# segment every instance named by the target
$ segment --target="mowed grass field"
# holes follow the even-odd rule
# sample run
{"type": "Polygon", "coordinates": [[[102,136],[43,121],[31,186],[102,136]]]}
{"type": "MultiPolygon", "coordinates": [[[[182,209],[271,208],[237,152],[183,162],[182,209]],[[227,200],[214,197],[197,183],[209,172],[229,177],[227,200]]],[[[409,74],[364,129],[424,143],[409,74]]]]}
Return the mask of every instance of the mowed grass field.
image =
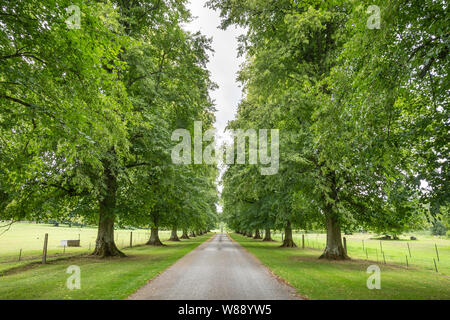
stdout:
{"type": "MultiPolygon", "coordinates": [[[[57,258],[91,252],[94,248],[97,234],[97,228],[91,227],[70,227],[66,225],[61,225],[57,227],[45,224],[19,223],[14,223],[8,231],[4,232],[4,228],[0,229],[0,274],[4,271],[8,269],[26,264],[32,261],[38,261],[42,259],[43,246],[45,233],[48,233],[48,255],[50,260],[57,258]],[[81,247],[64,247],[60,245],[60,240],[77,240],[80,239],[81,247]],[[19,262],[19,255],[21,260],[19,262]]],[[[120,248],[130,247],[130,235],[133,231],[132,239],[134,245],[144,244],[149,238],[150,233],[146,230],[115,230],[116,245],[120,248]]],[[[159,234],[162,241],[169,239],[170,235],[170,231],[160,231],[159,234]]]]}
{"type": "MultiPolygon", "coordinates": [[[[408,266],[421,269],[433,271],[437,268],[439,273],[450,276],[450,240],[443,237],[432,236],[427,234],[414,234],[419,240],[410,240],[411,234],[401,236],[399,240],[379,240],[377,235],[368,233],[364,234],[359,233],[351,235],[345,235],[347,242],[347,249],[349,256],[355,259],[375,261],[384,264],[384,259],[389,264],[397,264],[405,267],[408,260],[408,266]]],[[[326,234],[305,234],[305,246],[312,249],[324,250],[326,243],[326,234]]],[[[293,236],[296,245],[301,246],[302,233],[295,233],[293,236]]],[[[271,237],[275,240],[281,241],[282,237],[278,232],[271,237]]]]}
{"type": "MultiPolygon", "coordinates": [[[[318,259],[322,251],[319,247],[315,248],[279,248],[281,243],[277,241],[269,243],[252,239],[236,234],[231,234],[232,238],[253,254],[276,275],[282,278],[298,290],[299,294],[308,299],[328,299],[361,300],[374,299],[378,300],[401,299],[419,299],[423,300],[440,299],[450,299],[450,276],[425,268],[412,266],[408,268],[404,265],[388,262],[385,266],[384,262],[378,262],[374,259],[364,260],[352,254],[352,249],[348,250],[352,261],[327,261],[318,259]],[[367,280],[371,274],[367,274],[367,268],[371,265],[378,265],[381,270],[381,290],[368,290],[367,285],[367,280]]],[[[391,255],[402,248],[392,247],[391,255]]],[[[312,247],[314,236],[308,244],[312,247]]],[[[388,252],[388,244],[383,248],[388,252]]],[[[417,247],[416,256],[421,251],[417,247]]],[[[414,245],[419,246],[420,240],[414,245]]],[[[275,240],[279,237],[274,235],[275,240]]],[[[355,244],[355,254],[357,249],[355,244]]],[[[429,250],[424,250],[427,254],[429,250]]]]}
{"type": "Polygon", "coordinates": [[[123,252],[128,256],[124,258],[111,258],[101,259],[87,255],[78,256],[52,261],[45,265],[38,263],[29,263],[7,271],[0,277],[0,299],[5,300],[15,299],[34,300],[108,300],[125,299],[134,292],[186,254],[211,237],[212,233],[179,242],[167,242],[165,247],[153,247],[143,245],[131,248],[124,248],[123,252]],[[81,290],[69,290],[66,285],[67,280],[71,275],[66,273],[68,267],[74,265],[79,266],[81,271],[81,290]]]}

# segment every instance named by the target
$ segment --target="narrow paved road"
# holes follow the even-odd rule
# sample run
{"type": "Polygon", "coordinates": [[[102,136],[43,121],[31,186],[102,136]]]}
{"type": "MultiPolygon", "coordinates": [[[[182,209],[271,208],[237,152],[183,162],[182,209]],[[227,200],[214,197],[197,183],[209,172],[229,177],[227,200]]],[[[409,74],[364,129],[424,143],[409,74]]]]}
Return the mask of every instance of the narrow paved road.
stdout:
{"type": "Polygon", "coordinates": [[[226,234],[216,234],[212,240],[206,242],[182,258],[160,275],[152,280],[128,299],[135,300],[248,300],[287,300],[298,299],[294,289],[278,280],[254,257],[246,251],[238,244],[230,240],[226,234]]]}

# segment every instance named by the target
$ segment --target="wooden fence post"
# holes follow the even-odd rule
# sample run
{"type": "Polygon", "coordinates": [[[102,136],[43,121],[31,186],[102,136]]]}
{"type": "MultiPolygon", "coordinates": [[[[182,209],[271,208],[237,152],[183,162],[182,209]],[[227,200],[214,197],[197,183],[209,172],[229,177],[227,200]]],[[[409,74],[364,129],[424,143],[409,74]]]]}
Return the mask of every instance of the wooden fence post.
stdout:
{"type": "Polygon", "coordinates": [[[436,272],[438,272],[437,266],[435,258],[433,258],[435,269],[436,272]]]}
{"type": "Polygon", "coordinates": [[[21,261],[22,251],[22,249],[20,249],[20,251],[18,261],[21,261]]]}
{"type": "Polygon", "coordinates": [[[132,241],[133,237],[133,232],[131,232],[130,235],[130,247],[131,249],[133,245],[132,241]]]}
{"type": "Polygon", "coordinates": [[[303,233],[302,238],[302,248],[305,249],[305,237],[303,233]]]}
{"type": "Polygon", "coordinates": [[[48,239],[48,235],[46,232],[44,240],[43,255],[42,260],[42,264],[46,264],[47,254],[48,239]]]}
{"type": "Polygon", "coordinates": [[[412,257],[411,254],[409,243],[407,243],[408,250],[410,258],[412,257]]]}
{"type": "Polygon", "coordinates": [[[435,247],[438,263],[440,261],[439,256],[439,254],[438,249],[436,244],[435,242],[435,247]]]}

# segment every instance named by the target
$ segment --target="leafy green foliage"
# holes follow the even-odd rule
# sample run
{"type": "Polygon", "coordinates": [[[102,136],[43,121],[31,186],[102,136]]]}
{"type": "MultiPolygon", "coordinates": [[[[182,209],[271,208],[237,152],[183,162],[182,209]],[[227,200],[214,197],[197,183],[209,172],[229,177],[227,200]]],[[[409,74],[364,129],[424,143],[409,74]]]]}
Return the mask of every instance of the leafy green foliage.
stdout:
{"type": "Polygon", "coordinates": [[[116,222],[122,225],[146,226],[150,224],[149,215],[156,211],[165,213],[167,222],[176,217],[186,225],[207,229],[215,219],[215,185],[216,171],[212,168],[175,168],[170,161],[171,132],[178,128],[190,128],[195,120],[203,120],[210,128],[214,120],[213,105],[208,92],[215,87],[206,68],[211,41],[200,34],[192,34],[183,30],[181,25],[191,18],[184,1],[92,1],[88,3],[66,1],[10,1],[0,8],[0,213],[2,219],[18,220],[23,219],[46,220],[51,217],[61,220],[82,217],[89,222],[99,221],[99,234],[96,251],[98,255],[116,255],[112,225],[116,222]],[[81,29],[69,29],[65,22],[68,17],[65,7],[78,4],[81,14],[81,29]],[[194,211],[186,203],[189,194],[189,202],[200,202],[194,211]],[[176,180],[183,175],[187,176],[179,185],[176,180]]]}
{"type": "Polygon", "coordinates": [[[224,29],[233,24],[247,27],[248,33],[241,37],[241,52],[246,54],[247,59],[239,77],[245,88],[246,96],[239,109],[237,120],[230,127],[280,128],[280,171],[277,177],[266,179],[255,178],[256,170],[231,165],[224,179],[224,201],[230,224],[239,232],[266,220],[257,215],[272,216],[271,227],[278,228],[277,221],[290,221],[299,227],[317,226],[327,228],[329,241],[323,257],[344,258],[339,229],[352,230],[359,227],[398,234],[410,229],[423,227],[429,215],[436,215],[448,202],[448,95],[448,20],[444,3],[439,1],[406,3],[402,1],[381,2],[331,1],[251,1],[211,0],[208,5],[221,11],[224,29]],[[381,29],[367,29],[367,8],[374,3],[381,8],[381,29]],[[257,206],[270,208],[267,214],[258,211],[257,206]],[[253,201],[250,209],[248,204],[249,198],[253,201]],[[241,192],[241,185],[245,185],[245,192],[241,192]]]}

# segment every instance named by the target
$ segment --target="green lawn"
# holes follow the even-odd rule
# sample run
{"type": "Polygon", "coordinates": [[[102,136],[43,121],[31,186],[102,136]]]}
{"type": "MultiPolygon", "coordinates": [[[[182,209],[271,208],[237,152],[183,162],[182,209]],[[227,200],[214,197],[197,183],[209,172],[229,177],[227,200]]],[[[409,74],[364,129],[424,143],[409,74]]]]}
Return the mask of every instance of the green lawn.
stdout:
{"type": "MultiPolygon", "coordinates": [[[[348,253],[352,258],[364,260],[378,261],[380,263],[384,263],[384,257],[388,264],[397,264],[401,266],[406,266],[406,259],[408,259],[408,265],[414,267],[426,270],[435,271],[434,260],[436,263],[439,273],[450,276],[450,240],[426,234],[414,234],[419,240],[415,241],[409,240],[412,234],[404,235],[398,240],[377,240],[377,235],[368,233],[364,234],[357,233],[352,235],[346,235],[348,253]],[[439,254],[439,261],[437,257],[436,246],[439,254]],[[385,252],[383,257],[381,249],[385,252]]],[[[306,246],[313,249],[324,250],[326,243],[326,234],[305,234],[305,241],[306,246]]],[[[296,244],[300,246],[302,233],[297,233],[293,236],[296,244]]],[[[281,234],[278,233],[273,235],[273,239],[281,241],[281,234]]]]}
{"type": "Polygon", "coordinates": [[[421,268],[413,267],[408,269],[404,266],[393,264],[384,265],[375,261],[355,260],[342,262],[318,260],[321,250],[309,248],[304,250],[299,248],[290,249],[279,248],[280,242],[269,243],[251,239],[236,234],[230,236],[258,258],[277,275],[284,279],[298,290],[301,296],[311,299],[353,299],[357,300],[374,299],[450,299],[450,278],[445,275],[421,268]],[[381,290],[369,290],[366,285],[367,280],[370,275],[366,273],[367,267],[376,263],[381,269],[381,290]]]}
{"type": "Polygon", "coordinates": [[[175,243],[169,241],[165,247],[156,247],[142,246],[124,250],[128,257],[122,258],[100,259],[88,256],[77,257],[52,262],[46,265],[36,264],[24,266],[20,269],[0,277],[0,299],[25,299],[54,300],[77,299],[124,299],[141,287],[148,281],[163,271],[183,256],[211,237],[210,234],[175,243]],[[70,275],[65,272],[70,265],[78,265],[81,269],[81,290],[72,290],[66,289],[66,281],[70,275]]]}
{"type": "MultiPolygon", "coordinates": [[[[42,259],[44,236],[47,232],[49,236],[48,247],[48,255],[52,257],[71,256],[75,254],[87,253],[93,250],[97,234],[97,228],[89,227],[82,228],[76,227],[70,227],[62,225],[58,227],[52,225],[42,224],[20,223],[14,223],[9,230],[3,233],[3,229],[0,229],[0,273],[13,267],[27,264],[34,261],[38,261],[42,259]],[[65,248],[60,245],[60,240],[70,240],[72,239],[80,239],[81,247],[77,248],[65,248]],[[21,262],[18,262],[21,248],[21,262]]],[[[120,248],[130,247],[130,233],[133,232],[133,245],[137,245],[144,244],[149,238],[149,230],[115,230],[115,235],[116,245],[120,248]]],[[[160,231],[160,237],[162,241],[169,239],[170,235],[170,231],[160,231]]]]}

